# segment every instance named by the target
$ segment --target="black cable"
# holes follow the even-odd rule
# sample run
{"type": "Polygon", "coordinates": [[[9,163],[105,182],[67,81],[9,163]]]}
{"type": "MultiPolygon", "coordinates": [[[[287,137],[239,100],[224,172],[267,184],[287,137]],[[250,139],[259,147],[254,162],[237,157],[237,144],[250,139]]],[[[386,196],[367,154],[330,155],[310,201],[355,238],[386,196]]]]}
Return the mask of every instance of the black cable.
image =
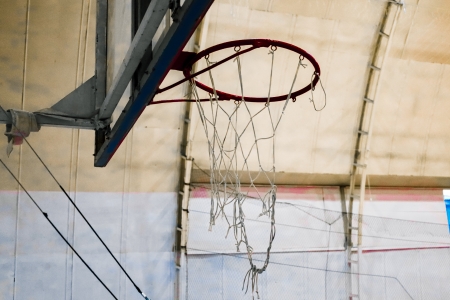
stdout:
{"type": "Polygon", "coordinates": [[[41,208],[16,177],[1,159],[0,158],[0,162],[6,169],[20,186],[44,216],[59,235],[71,249],[76,255],[91,272],[97,279],[113,297],[114,299],[118,300],[118,299],[112,292],[90,267],[78,253],[57,228],[49,218],[47,213],[42,210],[41,208]]]}
{"type": "MultiPolygon", "coordinates": [[[[47,171],[57,184],[61,190],[66,196],[71,203],[93,232],[106,249],[111,256],[121,269],[133,285],[138,292],[147,300],[149,299],[140,289],[125,270],[123,267],[110,250],[109,248],[101,238],[80,210],[73,200],[68,194],[58,181],[38,154],[28,141],[27,139],[16,126],[12,122],[12,124],[20,133],[27,144],[38,159],[42,164],[47,171]]],[[[6,112],[0,104],[0,108],[7,117],[6,112]]]]}
{"type": "Polygon", "coordinates": [[[74,202],[61,185],[58,184],[60,188],[69,200],[73,205],[80,215],[85,220],[87,224],[91,229],[100,241],[104,246],[108,252],[131,282],[134,286],[137,291],[147,300],[149,300],[148,298],[140,289],[135,283],[123,267],[110,250],[105,243],[101,238],[82,213],[74,202]]]}

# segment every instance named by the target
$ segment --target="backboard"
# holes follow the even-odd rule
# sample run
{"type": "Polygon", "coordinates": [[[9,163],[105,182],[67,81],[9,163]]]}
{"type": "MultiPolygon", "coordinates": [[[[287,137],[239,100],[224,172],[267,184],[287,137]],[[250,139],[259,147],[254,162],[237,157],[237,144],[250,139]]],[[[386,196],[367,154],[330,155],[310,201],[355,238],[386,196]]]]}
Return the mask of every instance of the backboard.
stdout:
{"type": "Polygon", "coordinates": [[[105,15],[104,5],[98,4],[99,9],[97,13],[98,25],[103,20],[107,19],[107,31],[103,46],[102,39],[105,33],[97,26],[97,60],[96,65],[98,84],[105,84],[105,97],[98,93],[100,99],[105,99],[98,101],[99,116],[100,120],[113,117],[116,121],[112,124],[112,128],[97,130],[95,158],[95,167],[105,167],[148,103],[154,96],[156,91],[177,57],[214,0],[208,0],[196,1],[192,0],[180,1],[167,1],[163,0],[151,1],[130,1],[116,0],[109,2],[105,15]],[[102,75],[101,70],[106,70],[102,75]]]}

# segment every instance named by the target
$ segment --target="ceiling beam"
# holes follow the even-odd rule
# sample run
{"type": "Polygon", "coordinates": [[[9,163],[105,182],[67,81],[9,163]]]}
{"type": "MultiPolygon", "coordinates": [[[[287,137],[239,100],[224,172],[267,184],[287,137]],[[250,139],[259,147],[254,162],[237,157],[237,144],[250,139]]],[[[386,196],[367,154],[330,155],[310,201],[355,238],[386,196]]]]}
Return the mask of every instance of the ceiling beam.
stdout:
{"type": "MultiPolygon", "coordinates": [[[[450,189],[450,177],[428,176],[385,175],[371,175],[367,177],[367,188],[381,187],[418,188],[435,188],[450,189]]],[[[330,174],[308,173],[301,173],[281,172],[276,174],[278,186],[349,186],[350,174],[330,174]]],[[[210,184],[209,170],[202,170],[195,167],[191,173],[191,178],[190,183],[194,184],[210,184]]],[[[249,173],[247,171],[243,172],[239,172],[238,175],[243,186],[250,184],[250,176],[254,179],[258,172],[254,171],[249,173]]],[[[262,185],[266,184],[265,180],[257,180],[253,183],[257,185],[262,185]]],[[[355,175],[355,181],[361,183],[361,175],[355,175]]],[[[359,185],[354,186],[358,189],[359,185]]]]}

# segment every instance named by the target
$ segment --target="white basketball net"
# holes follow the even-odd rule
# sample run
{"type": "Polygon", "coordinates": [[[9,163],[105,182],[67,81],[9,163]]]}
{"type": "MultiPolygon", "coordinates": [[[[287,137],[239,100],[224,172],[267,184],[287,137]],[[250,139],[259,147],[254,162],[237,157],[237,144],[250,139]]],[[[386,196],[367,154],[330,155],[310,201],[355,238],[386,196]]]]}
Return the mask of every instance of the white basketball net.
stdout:
{"type": "MultiPolygon", "coordinates": [[[[191,80],[193,98],[196,102],[202,124],[207,137],[210,163],[211,202],[210,219],[210,230],[219,216],[223,217],[229,225],[228,231],[233,230],[238,252],[241,245],[245,244],[250,264],[250,268],[244,278],[243,287],[247,291],[251,280],[252,292],[256,292],[258,299],[258,275],[265,271],[269,263],[270,252],[275,235],[275,207],[277,186],[275,184],[275,135],[290,99],[300,66],[307,66],[302,63],[303,57],[300,57],[290,89],[278,118],[271,110],[270,97],[274,59],[274,51],[270,49],[271,61],[271,69],[267,100],[266,104],[256,103],[247,103],[244,98],[244,89],[241,70],[241,63],[239,55],[235,60],[239,77],[240,90],[242,97],[241,101],[235,101],[235,105],[230,109],[230,103],[219,102],[211,70],[209,70],[210,84],[214,91],[208,104],[202,106],[195,81],[191,80]],[[252,258],[253,250],[247,237],[243,204],[249,196],[252,191],[252,199],[258,198],[261,202],[262,208],[260,216],[266,216],[270,218],[271,222],[270,236],[264,264],[260,267],[255,266],[252,258]],[[272,150],[271,163],[267,163],[266,155],[261,159],[262,154],[258,143],[271,143],[272,150]],[[261,115],[265,116],[265,121],[270,123],[270,130],[262,134],[255,124],[255,116],[261,119],[261,115]],[[257,179],[261,182],[261,176],[264,180],[266,185],[263,193],[254,183],[257,179]],[[260,169],[256,172],[250,172],[249,161],[255,162],[255,158],[260,169]],[[250,183],[248,188],[241,187],[241,176],[246,176],[250,183]],[[232,206],[232,219],[226,215],[224,210],[227,205],[232,206]],[[253,143],[248,145],[248,137],[252,135],[253,143]],[[259,109],[252,113],[256,105],[259,109]],[[270,165],[265,169],[263,165],[270,165]]],[[[209,68],[213,63],[206,57],[206,63],[209,68]]]]}

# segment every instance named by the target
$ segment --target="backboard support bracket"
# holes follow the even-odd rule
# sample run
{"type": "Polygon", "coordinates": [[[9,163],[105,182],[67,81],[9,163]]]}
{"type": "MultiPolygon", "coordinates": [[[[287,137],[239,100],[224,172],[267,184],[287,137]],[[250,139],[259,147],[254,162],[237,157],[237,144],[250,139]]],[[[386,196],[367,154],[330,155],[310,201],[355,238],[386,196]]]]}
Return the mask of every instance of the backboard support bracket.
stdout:
{"type": "MultiPolygon", "coordinates": [[[[106,89],[108,13],[108,0],[97,0],[95,64],[95,75],[52,106],[34,113],[40,126],[51,126],[95,130],[95,159],[94,166],[99,167],[106,166],[141,114],[153,97],[167,74],[214,0],[171,0],[155,0],[151,1],[141,21],[122,65],[113,81],[109,90],[106,89]],[[110,127],[112,114],[136,72],[140,64],[144,69],[143,76],[134,76],[140,80],[135,85],[140,88],[129,100],[114,126],[111,130],[110,127]],[[167,27],[164,34],[152,48],[152,40],[159,26],[170,11],[172,22],[166,22],[167,27]]],[[[0,124],[11,124],[11,114],[0,114],[0,124]]]]}
{"type": "MultiPolygon", "coordinates": [[[[97,168],[106,166],[141,114],[149,102],[151,102],[165,76],[171,68],[176,58],[188,41],[194,31],[213,2],[213,0],[186,0],[183,4],[176,12],[178,18],[173,18],[173,23],[165,35],[156,46],[153,53],[153,58],[148,67],[149,75],[145,78],[140,90],[136,97],[129,100],[110,133],[96,155],[94,164],[97,168]]],[[[109,114],[116,105],[113,101],[108,102],[108,94],[100,111],[100,119],[111,116],[109,114]]],[[[130,81],[135,69],[125,78],[118,77],[117,80],[123,81],[126,87],[130,81]]],[[[139,35],[140,27],[131,46],[138,45],[141,38],[146,38],[145,36],[139,35]]],[[[119,99],[123,94],[123,92],[118,91],[119,99]]],[[[128,52],[126,57],[134,58],[128,52]]],[[[144,20],[140,26],[145,25],[144,20]]]]}
{"type": "MultiPolygon", "coordinates": [[[[95,75],[81,85],[52,106],[32,113],[36,116],[37,123],[41,126],[60,127],[95,130],[96,129],[106,128],[110,123],[110,119],[98,120],[94,116],[98,113],[95,108],[95,75]]],[[[2,110],[0,116],[0,124],[11,124],[11,116],[8,111],[6,117],[2,110]]]]}

